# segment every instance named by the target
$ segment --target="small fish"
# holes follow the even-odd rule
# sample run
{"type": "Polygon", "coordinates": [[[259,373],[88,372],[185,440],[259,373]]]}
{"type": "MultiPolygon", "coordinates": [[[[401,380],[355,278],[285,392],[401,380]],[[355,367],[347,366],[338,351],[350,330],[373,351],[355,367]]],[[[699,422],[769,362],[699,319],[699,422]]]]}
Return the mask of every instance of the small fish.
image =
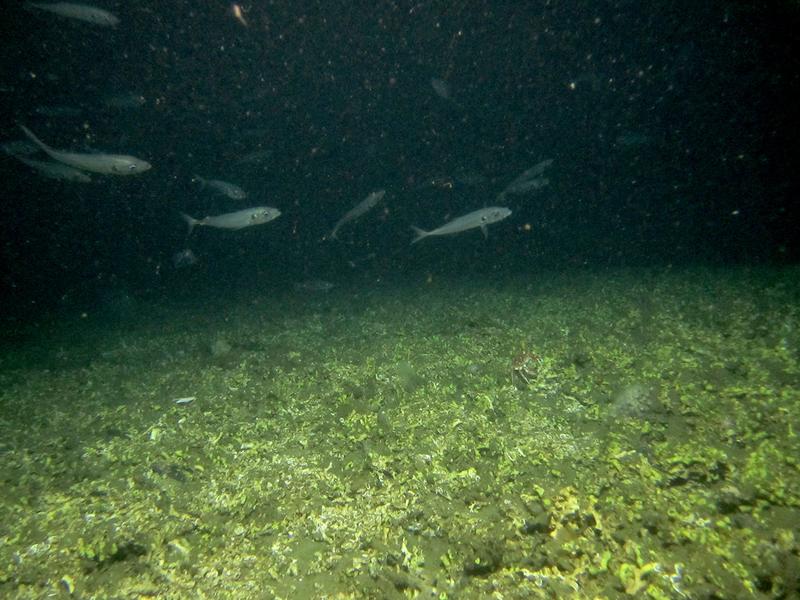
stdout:
{"type": "Polygon", "coordinates": [[[521,194],[533,190],[537,190],[542,188],[549,184],[549,179],[540,176],[554,163],[553,159],[548,159],[540,162],[523,172],[510,182],[497,197],[503,199],[508,194],[521,194]]]}
{"type": "Polygon", "coordinates": [[[208,216],[199,220],[182,213],[182,216],[187,223],[189,228],[188,232],[190,235],[195,226],[206,226],[225,229],[237,230],[251,226],[267,223],[275,219],[281,215],[280,209],[262,206],[249,208],[238,211],[215,216],[208,216]]]}
{"type": "Polygon", "coordinates": [[[66,2],[43,3],[35,2],[26,2],[23,7],[43,10],[64,17],[91,23],[96,25],[108,27],[114,27],[119,24],[120,19],[108,11],[90,5],[66,2]]]}
{"type": "Polygon", "coordinates": [[[31,159],[18,155],[14,155],[18,160],[37,171],[43,176],[51,179],[86,183],[91,182],[91,178],[86,173],[67,165],[56,162],[47,162],[31,159]]]}
{"type": "Polygon", "coordinates": [[[270,150],[255,150],[244,155],[236,159],[235,162],[238,164],[255,164],[264,161],[272,156],[273,152],[270,150]]]}
{"type": "Polygon", "coordinates": [[[449,84],[445,80],[437,78],[432,78],[430,81],[432,87],[436,95],[456,107],[462,109],[461,105],[453,98],[451,88],[449,84]]]}
{"type": "Polygon", "coordinates": [[[174,403],[178,405],[184,405],[189,404],[197,398],[193,396],[190,397],[185,397],[174,399],[173,402],[174,403]]]}
{"type": "Polygon", "coordinates": [[[131,175],[141,173],[150,169],[151,165],[146,161],[127,155],[75,153],[56,150],[43,142],[24,126],[20,126],[24,133],[40,148],[52,158],[57,161],[82,170],[103,174],[124,175],[131,175]]]}
{"type": "Polygon", "coordinates": [[[357,268],[361,264],[370,261],[376,258],[378,254],[372,252],[363,256],[354,258],[347,261],[347,264],[353,269],[357,268]]]}
{"type": "Polygon", "coordinates": [[[123,93],[106,96],[103,101],[104,105],[110,108],[121,110],[130,109],[136,109],[145,105],[147,101],[143,95],[130,92],[132,93],[123,93]]]}
{"type": "Polygon", "coordinates": [[[319,279],[311,279],[301,282],[295,283],[294,286],[296,291],[321,292],[328,292],[336,286],[333,283],[319,279]]]}
{"type": "Polygon", "coordinates": [[[547,186],[550,182],[549,178],[543,177],[534,177],[536,178],[517,182],[512,185],[507,186],[503,192],[503,194],[522,194],[529,191],[542,189],[547,186]]]}
{"type": "Polygon", "coordinates": [[[336,239],[338,231],[342,225],[358,218],[375,206],[385,195],[385,190],[379,190],[371,193],[363,200],[355,206],[349,211],[335,224],[333,229],[327,237],[329,239],[336,239]]]}
{"type": "Polygon", "coordinates": [[[413,244],[426,237],[446,235],[453,234],[475,228],[481,228],[484,236],[488,235],[486,229],[487,225],[500,221],[511,215],[511,210],[504,207],[488,207],[474,211],[450,221],[438,228],[430,231],[425,231],[419,228],[412,226],[417,236],[411,243],[413,244]]]}
{"type": "Polygon", "coordinates": [[[432,87],[437,96],[443,99],[447,100],[451,100],[451,92],[449,84],[443,80],[438,78],[432,78],[430,81],[432,87]]]}
{"type": "Polygon", "coordinates": [[[247,197],[247,193],[237,185],[223,181],[214,179],[206,179],[195,174],[193,180],[197,181],[204,187],[209,187],[230,198],[239,200],[247,197]]]}
{"type": "Polygon", "coordinates": [[[15,141],[4,142],[1,147],[7,154],[20,156],[19,155],[27,156],[36,153],[40,148],[28,140],[13,140],[15,141]]]}
{"type": "Polygon", "coordinates": [[[191,249],[185,249],[174,254],[172,258],[173,264],[176,269],[192,266],[198,262],[198,259],[191,249]]]}
{"type": "Polygon", "coordinates": [[[82,109],[68,106],[52,106],[46,105],[44,106],[39,106],[34,109],[34,112],[42,116],[54,118],[65,117],[63,118],[78,117],[83,113],[82,109]]]}

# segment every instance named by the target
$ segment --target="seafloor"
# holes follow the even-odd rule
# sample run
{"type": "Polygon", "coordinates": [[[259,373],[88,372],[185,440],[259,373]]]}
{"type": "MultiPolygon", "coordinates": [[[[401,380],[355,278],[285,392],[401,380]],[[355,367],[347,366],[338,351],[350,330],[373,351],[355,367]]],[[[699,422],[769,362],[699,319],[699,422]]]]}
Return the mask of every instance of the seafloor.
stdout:
{"type": "Polygon", "coordinates": [[[93,312],[49,322],[4,347],[0,367],[0,595],[4,598],[404,598],[793,598],[800,593],[800,270],[697,270],[543,274],[507,281],[407,281],[402,284],[342,283],[328,293],[270,292],[180,305],[147,299],[124,302],[114,318],[93,312]]]}

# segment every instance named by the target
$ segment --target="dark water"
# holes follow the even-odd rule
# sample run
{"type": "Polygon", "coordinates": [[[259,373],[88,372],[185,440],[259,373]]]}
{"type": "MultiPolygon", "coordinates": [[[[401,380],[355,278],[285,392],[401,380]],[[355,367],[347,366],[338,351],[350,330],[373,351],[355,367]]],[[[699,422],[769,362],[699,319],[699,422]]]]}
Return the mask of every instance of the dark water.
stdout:
{"type": "Polygon", "coordinates": [[[798,56],[795,36],[798,12],[794,3],[667,3],[642,9],[636,2],[416,3],[274,3],[244,7],[248,28],[236,20],[224,2],[108,5],[123,20],[114,30],[31,10],[8,10],[2,24],[2,137],[8,141],[23,137],[15,123],[23,123],[56,148],[132,154],[152,162],[153,170],[136,177],[95,176],[93,185],[53,183],[13,159],[3,160],[2,257],[4,312],[52,310],[71,302],[89,305],[115,285],[133,294],[176,293],[191,278],[198,294],[228,284],[285,285],[307,277],[348,278],[347,261],[375,253],[376,259],[361,266],[376,278],[389,273],[516,273],[566,265],[738,264],[795,262],[797,128],[798,56]],[[506,198],[514,216],[493,229],[488,243],[475,233],[409,248],[410,224],[432,229],[450,218],[493,203],[498,192],[518,174],[544,159],[554,159],[547,188],[506,198]],[[180,210],[200,217],[261,204],[278,207],[284,216],[265,227],[237,233],[201,230],[187,242],[180,210]],[[343,244],[320,244],[320,240],[345,211],[375,189],[387,189],[385,205],[343,230],[343,244]],[[250,193],[245,201],[216,196],[190,182],[193,172],[234,182],[250,193]],[[202,261],[193,273],[173,273],[171,256],[188,245],[202,261]],[[446,81],[451,99],[438,97],[430,80],[446,81]],[[460,173],[482,177],[476,186],[458,183],[460,173]],[[425,185],[436,177],[455,185],[425,185]]]}
{"type": "Polygon", "coordinates": [[[71,593],[84,597],[485,598],[496,592],[506,597],[790,598],[799,595],[800,481],[797,464],[800,396],[797,196],[800,5],[795,2],[255,2],[241,5],[243,23],[226,2],[105,3],[121,22],[111,29],[19,6],[4,9],[0,29],[0,135],[4,143],[22,139],[21,123],[58,150],[131,154],[152,163],[152,170],[126,177],[93,174],[91,184],[50,180],[8,155],[0,163],[0,415],[0,595],[24,599],[71,593]],[[412,225],[428,229],[493,204],[510,208],[511,216],[487,228],[412,243],[412,225]],[[261,205],[279,208],[276,221],[235,231],[198,227],[188,236],[181,212],[200,218],[261,205]],[[338,219],[376,189],[387,193],[379,204],[326,239],[338,219]],[[521,172],[552,159],[533,190],[501,194],[521,172]],[[249,197],[235,200],[198,185],[193,174],[238,184],[249,197]]]}

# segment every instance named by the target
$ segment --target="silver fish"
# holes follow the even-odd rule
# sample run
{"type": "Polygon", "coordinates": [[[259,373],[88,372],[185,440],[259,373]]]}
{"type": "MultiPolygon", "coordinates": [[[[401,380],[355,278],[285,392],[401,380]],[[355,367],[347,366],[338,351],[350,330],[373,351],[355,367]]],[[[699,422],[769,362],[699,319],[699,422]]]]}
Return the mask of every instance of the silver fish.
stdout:
{"type": "Polygon", "coordinates": [[[247,197],[247,193],[237,185],[223,181],[214,179],[207,179],[195,174],[192,178],[204,187],[209,187],[230,198],[239,200],[247,197]]]}
{"type": "Polygon", "coordinates": [[[43,10],[61,16],[108,27],[115,27],[120,21],[120,19],[108,11],[90,5],[66,2],[43,3],[35,2],[26,2],[24,7],[43,10]]]}
{"type": "Polygon", "coordinates": [[[67,165],[56,162],[47,162],[31,159],[18,155],[13,155],[18,160],[39,172],[42,175],[51,179],[86,183],[91,182],[91,178],[86,173],[67,165]]]}
{"type": "Polygon", "coordinates": [[[447,82],[441,79],[437,78],[432,78],[430,81],[432,87],[436,95],[446,100],[451,100],[451,92],[450,87],[447,82]]]}
{"type": "Polygon", "coordinates": [[[320,279],[311,279],[304,281],[295,283],[294,287],[296,291],[317,292],[327,292],[334,288],[336,284],[320,279]]]}
{"type": "Polygon", "coordinates": [[[56,150],[43,142],[24,126],[20,125],[21,128],[30,139],[54,160],[79,169],[102,174],[125,175],[131,175],[141,173],[150,169],[151,165],[146,161],[127,155],[75,153],[56,150]]]}
{"type": "Polygon", "coordinates": [[[5,142],[0,146],[7,154],[14,155],[22,155],[26,156],[37,153],[40,148],[28,140],[15,140],[13,141],[5,142]]]}
{"type": "Polygon", "coordinates": [[[176,269],[186,267],[192,266],[198,262],[198,259],[191,249],[187,249],[174,253],[172,259],[173,264],[176,269]]]}
{"type": "Polygon", "coordinates": [[[346,223],[356,219],[374,207],[385,195],[385,190],[379,190],[371,193],[363,200],[355,206],[342,217],[337,222],[327,238],[332,239],[337,239],[338,230],[346,223]]]}
{"type": "Polygon", "coordinates": [[[123,93],[106,96],[103,101],[103,102],[107,107],[120,110],[140,108],[146,104],[147,100],[143,95],[131,92],[129,93],[123,93]]]}
{"type": "Polygon", "coordinates": [[[541,189],[549,185],[550,181],[547,177],[536,177],[535,178],[517,182],[512,185],[507,186],[505,190],[500,193],[504,195],[511,194],[522,194],[529,191],[541,189]]]}
{"type": "Polygon", "coordinates": [[[430,236],[437,236],[453,234],[480,227],[485,236],[487,235],[486,226],[493,223],[500,221],[510,216],[512,211],[504,207],[488,207],[474,211],[450,221],[438,228],[430,231],[425,231],[412,225],[412,229],[416,232],[417,236],[411,243],[415,243],[424,238],[430,236]]]}
{"type": "Polygon", "coordinates": [[[207,216],[202,219],[196,219],[182,212],[182,216],[187,223],[189,228],[188,233],[192,232],[195,226],[206,226],[225,229],[238,230],[247,227],[267,223],[275,219],[281,215],[280,210],[276,208],[260,206],[245,209],[238,211],[215,216],[207,216]]]}
{"type": "Polygon", "coordinates": [[[535,189],[539,189],[549,184],[549,180],[540,176],[554,163],[553,159],[548,159],[540,162],[522,173],[509,183],[498,197],[504,198],[508,194],[514,194],[523,193],[535,189]]]}
{"type": "Polygon", "coordinates": [[[58,118],[63,117],[68,118],[72,117],[72,118],[80,116],[83,112],[83,110],[79,108],[68,106],[44,105],[46,106],[39,106],[34,109],[34,112],[40,115],[47,117],[58,118]]]}

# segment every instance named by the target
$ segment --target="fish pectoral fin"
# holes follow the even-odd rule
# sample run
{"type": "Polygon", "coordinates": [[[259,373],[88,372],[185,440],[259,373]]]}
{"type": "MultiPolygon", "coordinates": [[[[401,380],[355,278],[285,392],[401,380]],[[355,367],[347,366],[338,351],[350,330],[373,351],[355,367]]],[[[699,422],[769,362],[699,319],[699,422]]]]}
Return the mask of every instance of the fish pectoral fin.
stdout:
{"type": "Polygon", "coordinates": [[[486,226],[485,225],[481,225],[480,228],[483,234],[485,239],[488,239],[488,230],[486,226]]]}

